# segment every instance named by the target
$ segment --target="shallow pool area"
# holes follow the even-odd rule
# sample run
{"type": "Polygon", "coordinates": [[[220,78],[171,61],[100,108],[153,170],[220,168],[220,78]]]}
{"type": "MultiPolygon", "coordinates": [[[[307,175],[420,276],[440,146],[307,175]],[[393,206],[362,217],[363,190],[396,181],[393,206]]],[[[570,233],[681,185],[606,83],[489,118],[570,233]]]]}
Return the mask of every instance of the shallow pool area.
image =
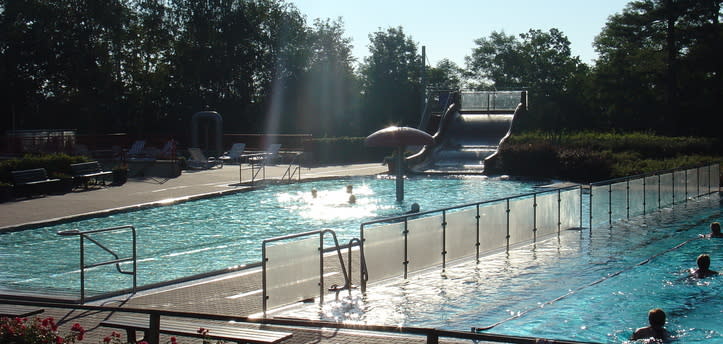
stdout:
{"type": "MultiPolygon", "coordinates": [[[[263,189],[133,211],[123,212],[44,227],[0,234],[0,292],[18,291],[56,295],[77,295],[80,286],[79,253],[79,240],[77,236],[58,236],[59,231],[79,230],[84,231],[131,224],[137,229],[138,285],[147,285],[258,262],[261,258],[261,241],[266,238],[318,229],[333,229],[344,243],[359,235],[359,224],[364,221],[398,215],[409,210],[413,203],[419,203],[424,210],[530,192],[537,183],[533,181],[500,179],[480,176],[444,177],[410,177],[406,183],[405,202],[395,202],[395,181],[381,177],[365,177],[324,180],[286,185],[271,185],[263,189]],[[345,187],[352,184],[357,203],[349,205],[345,187]],[[317,199],[311,196],[311,188],[318,190],[317,199]]],[[[131,276],[116,273],[113,265],[87,269],[85,289],[90,295],[131,287],[131,276]]],[[[129,229],[110,233],[96,234],[95,238],[114,251],[125,253],[132,251],[129,229]]],[[[91,262],[109,258],[108,253],[96,246],[86,245],[85,258],[91,262]]],[[[121,268],[130,270],[130,263],[123,263],[121,268]]]]}
{"type": "MultiPolygon", "coordinates": [[[[658,307],[666,311],[668,318],[667,326],[682,343],[723,343],[723,300],[719,291],[723,285],[723,275],[701,280],[689,278],[691,268],[696,267],[696,257],[702,253],[710,253],[712,260],[711,269],[723,271],[723,239],[699,238],[699,234],[708,233],[710,221],[721,221],[721,199],[718,192],[709,195],[608,225],[565,231],[557,236],[488,256],[478,264],[472,259],[450,266],[443,272],[438,269],[415,274],[404,280],[396,279],[369,286],[365,295],[357,291],[340,293],[338,301],[328,301],[321,305],[303,305],[276,311],[272,315],[277,316],[371,324],[438,328],[467,331],[471,328],[485,328],[488,333],[610,343],[625,342],[636,328],[647,325],[647,310],[658,307]]],[[[330,294],[325,300],[335,300],[330,294]]]]}

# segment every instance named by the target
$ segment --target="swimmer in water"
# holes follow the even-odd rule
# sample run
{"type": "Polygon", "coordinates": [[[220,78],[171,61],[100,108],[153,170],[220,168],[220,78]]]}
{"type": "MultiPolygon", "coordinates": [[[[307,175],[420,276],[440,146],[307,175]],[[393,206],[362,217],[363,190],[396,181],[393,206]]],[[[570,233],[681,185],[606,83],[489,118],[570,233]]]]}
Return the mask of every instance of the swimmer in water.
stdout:
{"type": "Polygon", "coordinates": [[[408,214],[417,213],[420,211],[420,207],[418,203],[416,203],[416,202],[412,204],[411,207],[410,211],[407,212],[408,214]]]}
{"type": "Polygon", "coordinates": [[[313,198],[317,198],[317,190],[314,188],[311,189],[311,194],[313,198]]]}
{"type": "Polygon", "coordinates": [[[720,222],[714,222],[710,224],[710,227],[711,233],[707,235],[705,235],[705,237],[714,238],[723,238],[723,234],[721,232],[720,222]]]}
{"type": "Polygon", "coordinates": [[[650,326],[639,328],[635,331],[630,340],[647,339],[652,338],[656,340],[668,341],[672,338],[670,334],[664,327],[666,320],[666,316],[663,310],[659,308],[656,308],[649,311],[648,315],[650,326]]]}
{"type": "Polygon", "coordinates": [[[702,254],[698,256],[697,261],[698,269],[696,269],[691,272],[691,276],[697,278],[703,278],[718,275],[718,271],[710,270],[710,256],[706,254],[702,254]]]}
{"type": "Polygon", "coordinates": [[[348,203],[351,204],[355,204],[356,202],[356,198],[353,194],[349,196],[348,203]]]}
{"type": "Polygon", "coordinates": [[[346,187],[346,192],[350,194],[353,192],[353,186],[350,184],[349,183],[346,187]]]}

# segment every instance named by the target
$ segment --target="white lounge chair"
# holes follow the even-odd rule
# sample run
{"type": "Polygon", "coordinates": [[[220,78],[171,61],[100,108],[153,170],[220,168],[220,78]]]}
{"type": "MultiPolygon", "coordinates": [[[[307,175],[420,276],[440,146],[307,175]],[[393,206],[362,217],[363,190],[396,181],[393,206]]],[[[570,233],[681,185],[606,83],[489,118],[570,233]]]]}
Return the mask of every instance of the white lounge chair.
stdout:
{"type": "Polygon", "coordinates": [[[243,153],[245,149],[245,143],[234,143],[229,151],[222,156],[218,158],[222,160],[226,163],[227,162],[239,163],[240,161],[241,156],[243,153]]]}
{"type": "Polygon", "coordinates": [[[190,158],[187,162],[188,166],[193,169],[199,169],[222,168],[223,166],[223,160],[218,160],[212,157],[207,159],[202,152],[200,148],[188,148],[190,158]]]}

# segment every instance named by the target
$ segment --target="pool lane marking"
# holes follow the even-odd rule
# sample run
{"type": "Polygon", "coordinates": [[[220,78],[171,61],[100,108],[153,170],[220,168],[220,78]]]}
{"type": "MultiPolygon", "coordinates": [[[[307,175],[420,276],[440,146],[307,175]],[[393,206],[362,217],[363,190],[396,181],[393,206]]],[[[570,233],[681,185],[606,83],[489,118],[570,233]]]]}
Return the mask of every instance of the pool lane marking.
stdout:
{"type": "MultiPolygon", "coordinates": [[[[238,294],[225,297],[227,299],[235,299],[242,298],[244,297],[262,293],[262,289],[259,289],[255,290],[238,294]]],[[[331,272],[324,274],[323,277],[327,277],[339,274],[339,272],[331,272]]]]}

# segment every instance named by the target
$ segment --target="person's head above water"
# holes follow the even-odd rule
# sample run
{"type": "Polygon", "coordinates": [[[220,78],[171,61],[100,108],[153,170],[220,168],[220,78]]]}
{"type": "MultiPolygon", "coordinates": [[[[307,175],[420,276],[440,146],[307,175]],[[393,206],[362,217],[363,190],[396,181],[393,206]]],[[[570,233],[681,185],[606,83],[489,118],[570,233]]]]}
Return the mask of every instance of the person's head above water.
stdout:
{"type": "Polygon", "coordinates": [[[418,203],[417,204],[416,202],[411,205],[411,209],[410,212],[415,213],[419,212],[420,211],[420,207],[418,203]]]}
{"type": "Polygon", "coordinates": [[[723,237],[723,234],[721,234],[721,230],[720,223],[718,222],[712,222],[710,226],[711,234],[711,236],[716,237],[723,237]]]}
{"type": "Polygon", "coordinates": [[[663,310],[659,308],[656,308],[649,311],[648,316],[651,327],[655,327],[659,328],[664,326],[666,321],[666,315],[663,310]]]}
{"type": "Polygon", "coordinates": [[[311,191],[312,197],[315,198],[317,197],[317,190],[314,188],[312,188],[311,191]]]}
{"type": "Polygon", "coordinates": [[[346,187],[346,192],[348,193],[352,193],[353,189],[353,186],[350,184],[349,183],[346,187]]]}
{"type": "Polygon", "coordinates": [[[698,268],[704,270],[709,270],[711,261],[710,260],[710,256],[707,254],[702,254],[698,256],[697,261],[698,268]]]}
{"type": "Polygon", "coordinates": [[[351,204],[357,203],[356,202],[356,198],[353,194],[349,196],[348,202],[351,204]]]}

